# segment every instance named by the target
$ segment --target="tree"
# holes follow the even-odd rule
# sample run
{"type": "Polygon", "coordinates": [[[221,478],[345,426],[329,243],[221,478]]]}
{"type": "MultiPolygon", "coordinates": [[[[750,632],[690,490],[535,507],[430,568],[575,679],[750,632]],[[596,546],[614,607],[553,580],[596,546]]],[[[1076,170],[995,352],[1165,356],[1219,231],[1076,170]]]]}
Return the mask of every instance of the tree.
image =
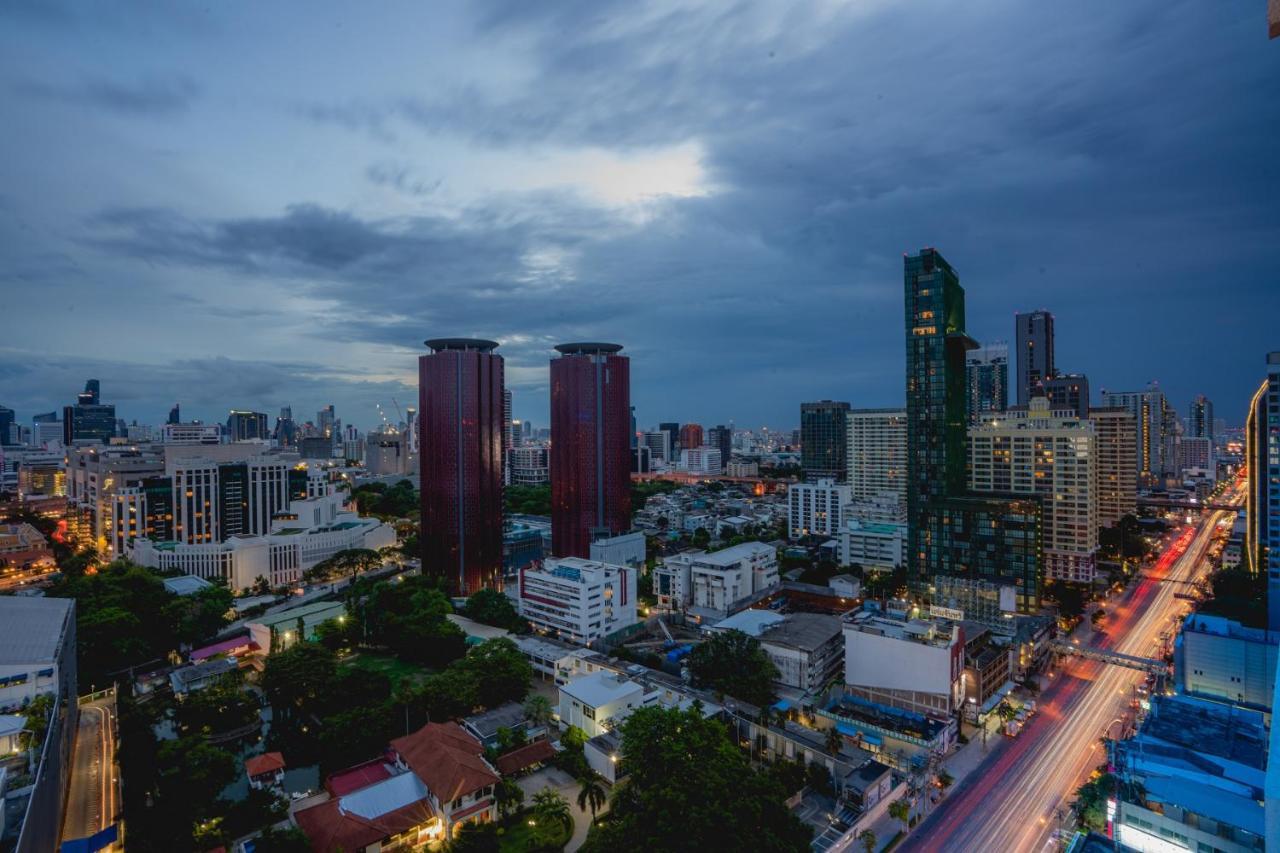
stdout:
{"type": "Polygon", "coordinates": [[[309,839],[301,829],[292,826],[284,829],[269,827],[260,834],[254,841],[254,853],[311,853],[311,844],[309,839]]]}
{"type": "Polygon", "coordinates": [[[502,779],[495,788],[495,798],[500,816],[505,818],[519,809],[524,799],[524,791],[517,783],[509,779],[502,779]]]}
{"type": "Polygon", "coordinates": [[[316,642],[330,650],[335,652],[353,645],[354,639],[354,620],[348,620],[345,616],[326,620],[317,625],[314,632],[316,642]]]}
{"type": "Polygon", "coordinates": [[[525,625],[525,620],[520,616],[510,598],[504,593],[493,589],[485,588],[474,593],[468,598],[462,614],[478,622],[516,632],[525,625]]]}
{"type": "Polygon", "coordinates": [[[331,694],[337,675],[337,662],[333,652],[317,643],[299,643],[283,651],[272,654],[267,659],[261,682],[265,694],[272,705],[282,716],[291,717],[301,710],[310,709],[326,704],[331,694]]]}
{"type": "Polygon", "coordinates": [[[996,711],[1002,722],[1006,723],[1015,718],[1017,713],[1010,703],[1006,701],[1001,701],[997,706],[996,711]]]}
{"type": "Polygon", "coordinates": [[[608,819],[597,824],[584,850],[626,853],[654,850],[705,853],[709,850],[808,851],[812,832],[785,805],[786,792],[771,775],[753,770],[746,755],[729,738],[725,725],[705,717],[700,703],[692,707],[684,710],[652,706],[635,709],[622,726],[622,751],[627,760],[628,781],[613,790],[608,819]]]}
{"type": "Polygon", "coordinates": [[[845,739],[842,733],[834,726],[826,730],[825,745],[828,752],[834,756],[838,756],[844,744],[845,739]]]}
{"type": "Polygon", "coordinates": [[[901,822],[903,834],[907,831],[910,812],[910,803],[906,798],[901,798],[889,804],[888,809],[888,813],[890,817],[901,822]]]}
{"type": "Polygon", "coordinates": [[[494,638],[472,647],[465,657],[455,665],[463,671],[471,673],[475,679],[480,704],[491,709],[506,702],[522,700],[528,693],[534,672],[528,660],[511,639],[494,638]]]}
{"type": "Polygon", "coordinates": [[[545,696],[536,693],[529,696],[525,701],[523,708],[528,720],[534,727],[547,725],[552,718],[553,710],[551,703],[545,696]]]}
{"type": "Polygon", "coordinates": [[[1117,777],[1109,773],[1104,772],[1082,786],[1077,791],[1075,809],[1079,822],[1085,827],[1094,831],[1102,831],[1106,824],[1106,800],[1115,793],[1117,777]]]}
{"type": "Polygon", "coordinates": [[[23,749],[42,749],[50,720],[50,713],[57,703],[54,694],[46,693],[34,697],[24,710],[25,718],[24,729],[19,737],[23,749]]]}
{"type": "Polygon", "coordinates": [[[480,704],[478,685],[473,674],[456,666],[451,666],[443,672],[424,679],[415,697],[415,703],[428,720],[441,722],[471,713],[480,704]]]}
{"type": "Polygon", "coordinates": [[[598,774],[593,773],[580,779],[580,790],[577,798],[577,802],[580,809],[589,809],[594,823],[598,809],[607,801],[607,794],[601,778],[598,774]]]}
{"type": "Polygon", "coordinates": [[[775,698],[773,682],[779,677],[778,670],[761,649],[757,640],[740,631],[730,630],[715,632],[711,638],[695,648],[688,658],[694,685],[713,689],[718,692],[758,706],[772,705],[775,698]]]}
{"type": "Polygon", "coordinates": [[[221,791],[237,777],[239,769],[231,753],[207,743],[202,736],[191,735],[161,744],[158,753],[160,802],[164,808],[182,811],[193,822],[208,819],[216,814],[221,791]]]}
{"type": "Polygon", "coordinates": [[[501,844],[497,826],[489,822],[471,821],[463,824],[453,839],[444,846],[446,853],[497,853],[501,848],[501,844]]]}
{"type": "Polygon", "coordinates": [[[571,817],[568,800],[555,789],[545,788],[532,796],[532,810],[536,820],[535,835],[542,844],[549,845],[560,837],[571,823],[571,817]]]}
{"type": "Polygon", "coordinates": [[[874,853],[878,842],[876,835],[871,829],[866,829],[857,837],[863,846],[865,853],[874,853]]]}

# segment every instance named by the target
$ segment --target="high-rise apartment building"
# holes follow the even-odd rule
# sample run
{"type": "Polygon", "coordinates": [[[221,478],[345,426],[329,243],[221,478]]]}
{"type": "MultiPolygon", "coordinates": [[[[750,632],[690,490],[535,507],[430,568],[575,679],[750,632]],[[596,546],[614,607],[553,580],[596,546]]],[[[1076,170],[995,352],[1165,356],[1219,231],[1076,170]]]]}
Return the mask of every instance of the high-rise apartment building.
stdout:
{"type": "Polygon", "coordinates": [[[1088,419],[1090,407],[1090,389],[1088,377],[1083,374],[1064,374],[1060,373],[1042,382],[1043,393],[1049,402],[1051,411],[1071,410],[1077,418],[1088,419]]]}
{"type": "Polygon", "coordinates": [[[721,464],[726,467],[731,461],[733,445],[733,430],[731,426],[718,425],[709,429],[706,436],[706,445],[711,447],[718,448],[720,452],[721,464]]]}
{"type": "Polygon", "coordinates": [[[1166,461],[1165,455],[1169,448],[1165,434],[1177,417],[1170,419],[1171,410],[1157,384],[1152,382],[1145,391],[1119,392],[1109,392],[1104,389],[1102,393],[1103,406],[1109,408],[1119,407],[1130,411],[1134,418],[1137,439],[1139,483],[1150,485],[1164,475],[1175,473],[1176,457],[1166,461]]]}
{"type": "Polygon", "coordinates": [[[334,404],[330,404],[317,412],[317,425],[321,436],[327,438],[336,439],[336,414],[334,404]]]}
{"type": "Polygon", "coordinates": [[[1098,525],[1108,527],[1115,526],[1125,515],[1136,515],[1137,479],[1137,440],[1136,423],[1132,412],[1125,407],[1091,409],[1089,419],[1093,422],[1097,452],[1098,488],[1098,525]]]}
{"type": "Polygon", "coordinates": [[[687,423],[682,426],[679,433],[679,445],[681,449],[696,449],[703,446],[703,429],[700,424],[692,423],[687,423]]]}
{"type": "Polygon", "coordinates": [[[621,344],[595,343],[568,343],[555,347],[561,355],[551,361],[551,426],[554,446],[550,461],[552,494],[552,551],[555,556],[589,558],[591,541],[626,533],[630,528],[630,412],[629,357],[620,354],[621,344]]]}
{"type": "Polygon", "coordinates": [[[899,502],[906,502],[906,459],[907,443],[906,410],[898,408],[880,408],[876,409],[851,409],[847,416],[847,456],[848,480],[853,500],[872,500],[884,494],[894,494],[899,502]]]}
{"type": "Polygon", "coordinates": [[[1201,393],[1190,403],[1186,425],[1188,436],[1196,438],[1207,438],[1212,442],[1215,438],[1215,430],[1214,411],[1212,402],[1201,393]]]}
{"type": "Polygon", "coordinates": [[[169,411],[166,422],[168,424],[176,424],[181,423],[180,410],[180,404],[176,402],[169,411]]]}
{"type": "Polygon", "coordinates": [[[661,430],[654,432],[646,432],[641,435],[641,445],[649,450],[650,461],[662,460],[665,464],[675,462],[673,447],[671,443],[671,434],[666,431],[661,430]]]}
{"type": "Polygon", "coordinates": [[[78,395],[76,405],[63,408],[63,443],[69,447],[76,441],[91,441],[106,444],[116,435],[115,405],[102,404],[100,400],[100,387],[98,379],[90,379],[86,383],[84,392],[78,395]]]}
{"type": "Polygon", "coordinates": [[[420,465],[423,557],[423,573],[443,578],[455,594],[469,595],[479,589],[500,584],[502,560],[503,482],[502,422],[504,362],[494,341],[457,338],[442,338],[425,341],[432,352],[419,358],[420,465]]]}
{"type": "Polygon", "coordinates": [[[1054,355],[1054,316],[1044,309],[1032,312],[1016,314],[1016,344],[1018,352],[1017,381],[1017,405],[1027,406],[1031,398],[1042,393],[1041,384],[1056,374],[1054,355]]]}
{"type": "Polygon", "coordinates": [[[523,445],[512,449],[510,459],[510,482],[515,485],[536,485],[549,483],[549,449],[543,446],[533,445],[523,445]]]}
{"type": "Polygon", "coordinates": [[[1003,411],[1008,408],[1008,367],[1009,355],[1007,342],[996,342],[970,351],[966,357],[966,371],[969,390],[969,416],[971,422],[977,422],[985,413],[1003,411]]]}
{"type": "Polygon", "coordinates": [[[385,426],[380,429],[371,431],[366,435],[364,447],[364,463],[371,476],[384,476],[408,473],[410,456],[407,435],[389,426],[385,426]]]}
{"type": "Polygon", "coordinates": [[[851,488],[830,479],[823,479],[815,483],[792,484],[788,490],[788,526],[790,539],[797,540],[810,536],[835,537],[842,529],[844,508],[851,503],[851,488]]]}
{"type": "Polygon", "coordinates": [[[1052,411],[1045,397],[1032,397],[1029,410],[1006,412],[969,428],[969,474],[971,491],[982,493],[1038,496],[1042,507],[1042,537],[1045,578],[1092,584],[1095,572],[1098,534],[1097,446],[1091,420],[1081,419],[1071,410],[1052,411]]]}
{"type": "Polygon", "coordinates": [[[801,462],[806,482],[816,482],[821,479],[829,479],[839,482],[845,482],[848,476],[847,465],[847,419],[850,403],[826,400],[801,404],[801,462]]]}
{"type": "Polygon", "coordinates": [[[240,410],[231,410],[227,422],[227,430],[231,441],[260,440],[265,440],[269,438],[268,419],[265,413],[240,410]]]}
{"type": "Polygon", "coordinates": [[[906,360],[907,495],[908,515],[907,565],[909,581],[916,590],[927,594],[936,575],[1011,584],[1016,588],[1019,608],[1031,609],[1039,606],[1041,543],[1039,499],[1020,499],[969,494],[967,489],[966,438],[968,415],[965,355],[977,345],[965,330],[965,295],[954,269],[934,249],[924,249],[917,255],[904,257],[906,360]]]}
{"type": "Polygon", "coordinates": [[[1266,357],[1267,375],[1251,400],[1246,422],[1246,450],[1245,463],[1248,473],[1248,491],[1246,497],[1245,559],[1251,570],[1267,578],[1268,629],[1280,631],[1280,558],[1274,553],[1280,543],[1280,413],[1280,351],[1272,351],[1266,357]]]}
{"type": "Polygon", "coordinates": [[[670,461],[678,459],[681,447],[679,442],[680,424],[677,422],[663,422],[658,425],[659,431],[666,433],[668,437],[668,455],[666,458],[670,461]]]}

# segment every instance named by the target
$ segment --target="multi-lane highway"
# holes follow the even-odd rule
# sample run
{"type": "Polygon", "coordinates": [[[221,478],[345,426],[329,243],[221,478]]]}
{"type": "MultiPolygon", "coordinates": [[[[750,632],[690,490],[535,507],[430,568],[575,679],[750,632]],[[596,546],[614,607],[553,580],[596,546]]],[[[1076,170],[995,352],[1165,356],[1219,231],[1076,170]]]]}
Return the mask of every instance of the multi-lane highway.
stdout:
{"type": "Polygon", "coordinates": [[[119,803],[115,757],[114,695],[81,706],[79,723],[74,750],[70,788],[63,824],[62,839],[69,840],[87,837],[110,825],[115,819],[119,803]]]}
{"type": "MultiPolygon", "coordinates": [[[[914,830],[900,849],[911,851],[1041,851],[1051,846],[1051,834],[1076,789],[1105,757],[1100,739],[1125,711],[1135,686],[1144,676],[1140,671],[1087,660],[1069,659],[1041,695],[1040,710],[1016,739],[1002,743],[940,808],[914,830]]],[[[1134,656],[1158,657],[1162,634],[1171,633],[1187,602],[1174,597],[1190,581],[1201,578],[1208,569],[1203,558],[1217,523],[1231,513],[1210,512],[1175,536],[1145,576],[1118,603],[1110,605],[1105,634],[1094,636],[1093,645],[1134,656]]]]}

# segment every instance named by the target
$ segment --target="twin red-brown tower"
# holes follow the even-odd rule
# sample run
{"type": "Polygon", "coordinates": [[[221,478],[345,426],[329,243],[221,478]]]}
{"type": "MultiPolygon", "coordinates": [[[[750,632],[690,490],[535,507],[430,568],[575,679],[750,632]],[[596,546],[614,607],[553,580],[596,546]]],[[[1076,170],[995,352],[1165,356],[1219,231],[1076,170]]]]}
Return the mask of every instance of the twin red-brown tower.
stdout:
{"type": "MultiPolygon", "coordinates": [[[[419,408],[421,496],[421,534],[424,574],[442,577],[454,594],[465,595],[500,584],[502,571],[504,407],[504,361],[493,341],[459,338],[441,338],[425,341],[432,352],[419,358],[419,408]]],[[[603,343],[572,343],[555,347],[561,355],[551,361],[551,415],[552,551],[555,556],[589,557],[592,540],[620,534],[630,530],[630,497],[631,431],[628,357],[619,354],[622,345],[603,343]]]]}

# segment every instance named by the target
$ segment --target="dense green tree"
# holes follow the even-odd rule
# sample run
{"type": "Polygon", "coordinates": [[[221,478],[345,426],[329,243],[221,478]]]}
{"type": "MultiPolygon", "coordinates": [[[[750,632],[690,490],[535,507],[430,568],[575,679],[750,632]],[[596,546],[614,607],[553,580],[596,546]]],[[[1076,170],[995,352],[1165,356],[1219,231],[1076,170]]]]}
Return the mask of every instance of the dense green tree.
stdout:
{"type": "Polygon", "coordinates": [[[1078,821],[1086,828],[1094,831],[1103,831],[1106,825],[1106,800],[1115,794],[1117,778],[1112,774],[1104,772],[1097,777],[1078,788],[1075,809],[1078,821]]]}
{"type": "Polygon", "coordinates": [[[507,513],[543,516],[551,515],[551,488],[549,484],[541,485],[512,485],[504,487],[504,501],[507,513]]]}
{"type": "Polygon", "coordinates": [[[230,590],[224,585],[214,585],[185,596],[175,596],[169,601],[165,615],[166,621],[174,625],[176,638],[179,642],[194,645],[214,636],[228,621],[228,615],[233,606],[234,599],[230,590]]]}
{"type": "Polygon", "coordinates": [[[568,800],[556,790],[551,788],[545,788],[532,795],[531,809],[535,822],[534,839],[543,846],[549,846],[566,835],[565,830],[572,819],[568,800]]]}
{"type": "Polygon", "coordinates": [[[267,829],[254,840],[254,853],[311,853],[312,848],[310,840],[301,829],[293,826],[281,829],[273,827],[267,829]]]}
{"type": "Polygon", "coordinates": [[[36,696],[23,710],[25,720],[24,729],[21,733],[20,740],[23,749],[42,748],[47,733],[50,720],[50,713],[56,703],[54,694],[46,693],[36,696]]]}
{"type": "Polygon", "coordinates": [[[261,682],[263,690],[278,715],[288,718],[302,712],[316,713],[327,705],[331,697],[337,676],[337,660],[332,651],[316,643],[299,643],[285,650],[270,655],[267,659],[261,682]]]}
{"type": "Polygon", "coordinates": [[[473,673],[456,666],[451,666],[443,672],[430,676],[423,680],[415,695],[415,704],[425,719],[436,722],[442,722],[471,713],[480,704],[478,687],[473,673]]]}
{"type": "Polygon", "coordinates": [[[812,832],[785,805],[786,792],[770,775],[752,770],[746,754],[731,742],[724,724],[703,716],[703,708],[698,704],[684,711],[653,706],[636,709],[622,726],[622,749],[628,767],[628,782],[613,789],[609,818],[599,823],[584,850],[624,852],[658,850],[679,853],[710,850],[809,851],[812,832]]]}
{"type": "Polygon", "coordinates": [[[473,821],[464,824],[452,840],[447,843],[444,848],[445,853],[497,853],[501,848],[501,843],[498,834],[498,828],[494,823],[473,821]]]}
{"type": "Polygon", "coordinates": [[[772,704],[775,696],[773,682],[778,676],[778,670],[761,649],[758,641],[739,630],[717,631],[706,641],[697,646],[687,658],[695,686],[709,688],[721,693],[761,707],[772,704]]]}
{"type": "Polygon", "coordinates": [[[516,782],[510,779],[502,779],[495,788],[495,798],[500,816],[504,819],[519,809],[524,799],[524,791],[516,782]]]}
{"type": "Polygon", "coordinates": [[[196,734],[208,735],[242,729],[261,720],[259,703],[252,696],[243,691],[243,676],[238,672],[231,672],[224,675],[201,690],[191,692],[177,705],[176,718],[181,731],[196,734]]]}
{"type": "Polygon", "coordinates": [[[325,580],[336,577],[353,577],[381,566],[384,558],[375,550],[360,548],[343,550],[321,561],[304,573],[304,580],[311,582],[325,580]]]}
{"type": "Polygon", "coordinates": [[[185,736],[176,740],[162,742],[158,752],[160,802],[166,808],[183,810],[192,821],[201,821],[217,815],[221,810],[220,792],[236,778],[240,770],[232,753],[211,745],[201,736],[185,736]]]}
{"type": "Polygon", "coordinates": [[[874,853],[878,844],[878,838],[872,830],[867,829],[858,835],[858,841],[862,844],[865,853],[874,853]]]}
{"type": "Polygon", "coordinates": [[[526,622],[519,614],[510,597],[497,590],[486,588],[474,593],[469,597],[462,614],[478,622],[512,631],[519,631],[526,628],[526,622]]]}
{"type": "MultiPolygon", "coordinates": [[[[380,753],[397,733],[395,726],[396,719],[389,700],[377,701],[363,698],[358,702],[353,702],[344,709],[328,714],[323,718],[320,732],[321,762],[322,772],[331,772],[360,762],[380,753]]],[[[359,694],[343,694],[349,696],[359,694]]]]}
{"type": "Polygon", "coordinates": [[[504,638],[494,638],[472,647],[464,658],[453,666],[473,675],[477,687],[479,703],[486,707],[493,708],[506,702],[523,700],[530,688],[533,671],[528,659],[511,640],[504,638]]]}
{"type": "Polygon", "coordinates": [[[352,495],[361,514],[378,516],[384,519],[404,518],[416,514],[420,505],[418,492],[409,480],[402,480],[391,486],[381,483],[374,483],[362,485],[353,490],[352,495]]]}
{"type": "Polygon", "coordinates": [[[901,822],[903,834],[907,831],[910,812],[910,803],[906,798],[901,798],[890,803],[888,807],[888,813],[890,817],[901,822]]]}
{"type": "Polygon", "coordinates": [[[535,726],[543,726],[548,724],[552,718],[553,708],[550,702],[545,696],[536,693],[529,696],[525,701],[523,708],[530,722],[535,726]]]}

